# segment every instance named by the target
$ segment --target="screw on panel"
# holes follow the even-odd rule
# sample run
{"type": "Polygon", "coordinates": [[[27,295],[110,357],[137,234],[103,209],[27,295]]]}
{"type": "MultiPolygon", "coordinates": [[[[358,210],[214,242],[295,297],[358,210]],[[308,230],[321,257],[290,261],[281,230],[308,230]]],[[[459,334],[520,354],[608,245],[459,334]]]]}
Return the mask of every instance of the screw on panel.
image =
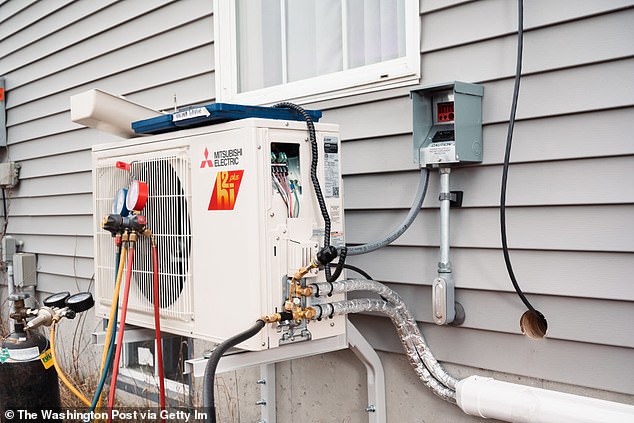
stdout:
{"type": "Polygon", "coordinates": [[[331,327],[334,327],[335,325],[334,321],[333,323],[332,321],[330,324],[331,327]]]}
{"type": "Polygon", "coordinates": [[[376,406],[372,404],[371,404],[366,407],[366,412],[376,412],[376,406]]]}
{"type": "Polygon", "coordinates": [[[256,401],[256,403],[254,404],[258,405],[263,406],[267,405],[267,401],[263,399],[256,401]]]}
{"type": "Polygon", "coordinates": [[[275,213],[274,212],[270,212],[270,217],[274,217],[275,215],[275,213]]]}
{"type": "Polygon", "coordinates": [[[258,379],[256,382],[256,384],[264,385],[266,384],[266,380],[264,379],[258,379]]]}

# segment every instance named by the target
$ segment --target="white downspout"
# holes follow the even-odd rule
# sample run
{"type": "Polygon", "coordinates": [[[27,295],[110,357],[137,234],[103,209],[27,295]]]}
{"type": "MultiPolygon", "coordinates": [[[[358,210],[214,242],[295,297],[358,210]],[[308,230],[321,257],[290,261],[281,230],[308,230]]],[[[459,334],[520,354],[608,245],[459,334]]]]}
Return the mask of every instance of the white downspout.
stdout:
{"type": "Polygon", "coordinates": [[[467,414],[487,418],[519,423],[563,423],[567,422],[584,423],[629,423],[634,422],[634,406],[537,388],[514,384],[478,376],[472,376],[458,382],[456,386],[456,398],[458,406],[467,414]]]}

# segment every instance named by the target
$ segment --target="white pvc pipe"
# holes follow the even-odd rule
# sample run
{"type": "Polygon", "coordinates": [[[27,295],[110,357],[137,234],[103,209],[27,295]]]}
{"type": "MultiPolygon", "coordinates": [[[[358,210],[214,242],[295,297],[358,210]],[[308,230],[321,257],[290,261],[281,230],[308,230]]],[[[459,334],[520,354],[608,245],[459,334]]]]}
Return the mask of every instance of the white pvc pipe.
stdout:
{"type": "Polygon", "coordinates": [[[456,398],[458,406],[467,414],[486,418],[492,418],[510,422],[523,423],[563,423],[567,422],[584,423],[634,423],[634,406],[570,394],[498,381],[491,378],[472,376],[458,382],[456,386],[456,398]]]}

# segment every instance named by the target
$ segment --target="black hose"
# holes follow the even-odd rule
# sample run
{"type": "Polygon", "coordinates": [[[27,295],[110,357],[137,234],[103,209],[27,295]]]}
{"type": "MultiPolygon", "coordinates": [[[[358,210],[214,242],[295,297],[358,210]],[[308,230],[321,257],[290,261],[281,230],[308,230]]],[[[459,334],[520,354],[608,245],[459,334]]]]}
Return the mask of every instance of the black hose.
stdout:
{"type": "Polygon", "coordinates": [[[247,340],[254,336],[264,327],[265,322],[259,318],[251,328],[232,337],[217,345],[213,351],[206,365],[203,383],[203,405],[207,423],[216,423],[216,414],[214,392],[214,385],[215,375],[219,361],[226,351],[238,344],[247,340]]]}
{"type": "MultiPolygon", "coordinates": [[[[324,223],[324,248],[330,245],[331,222],[317,175],[318,157],[318,147],[315,132],[314,124],[311,117],[302,107],[290,102],[282,102],[271,106],[275,108],[285,108],[293,110],[301,114],[305,121],[307,126],[311,145],[311,165],[310,174],[312,183],[317,199],[324,223]]],[[[327,280],[331,280],[330,267],[326,265],[325,270],[327,280]]]]}
{"type": "Polygon", "coordinates": [[[523,0],[518,0],[518,28],[517,55],[515,79],[513,95],[506,141],[506,145],[503,168],[500,201],[500,221],[502,246],[504,258],[508,274],[515,290],[522,301],[529,310],[536,311],[522,291],[514,273],[507,244],[506,219],[506,197],[508,173],[513,134],[520,84],[521,77],[523,46],[523,0]]]}

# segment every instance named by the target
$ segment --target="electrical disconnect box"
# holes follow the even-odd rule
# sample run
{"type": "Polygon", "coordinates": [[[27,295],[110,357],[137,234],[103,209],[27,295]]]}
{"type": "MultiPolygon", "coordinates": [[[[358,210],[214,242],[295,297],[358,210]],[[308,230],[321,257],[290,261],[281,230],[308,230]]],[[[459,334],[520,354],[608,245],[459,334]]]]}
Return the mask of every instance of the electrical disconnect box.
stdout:
{"type": "Polygon", "coordinates": [[[32,253],[17,253],[13,255],[14,277],[14,282],[15,286],[20,287],[37,286],[37,273],[36,256],[32,253]]]}
{"type": "Polygon", "coordinates": [[[424,87],[411,91],[411,95],[413,102],[413,135],[414,161],[422,166],[429,166],[433,167],[482,162],[482,106],[483,86],[456,81],[449,83],[424,87]]]}
{"type": "MultiPolygon", "coordinates": [[[[129,186],[132,180],[144,181],[148,188],[147,203],[142,212],[158,244],[159,254],[161,329],[167,332],[218,342],[244,330],[264,315],[281,311],[289,297],[289,282],[297,269],[308,264],[320,249],[324,234],[324,223],[311,181],[311,147],[305,122],[261,119],[245,119],[231,122],[134,139],[93,147],[93,174],[95,245],[96,312],[98,316],[107,318],[114,290],[115,247],[110,233],[100,228],[102,218],[113,212],[113,202],[119,191],[129,186]]],[[[337,124],[315,124],[319,163],[317,174],[332,223],[331,245],[343,247],[343,199],[340,164],[340,139],[337,124]]],[[[345,334],[345,316],[319,321],[284,321],[268,325],[254,337],[238,346],[243,349],[260,350],[345,334]]],[[[129,324],[153,328],[152,266],[148,240],[141,237],[137,243],[127,318],[129,324]]],[[[304,298],[302,307],[344,299],[343,294],[319,298],[304,298]]],[[[306,283],[324,281],[323,271],[314,270],[305,275],[306,283]]]]}

